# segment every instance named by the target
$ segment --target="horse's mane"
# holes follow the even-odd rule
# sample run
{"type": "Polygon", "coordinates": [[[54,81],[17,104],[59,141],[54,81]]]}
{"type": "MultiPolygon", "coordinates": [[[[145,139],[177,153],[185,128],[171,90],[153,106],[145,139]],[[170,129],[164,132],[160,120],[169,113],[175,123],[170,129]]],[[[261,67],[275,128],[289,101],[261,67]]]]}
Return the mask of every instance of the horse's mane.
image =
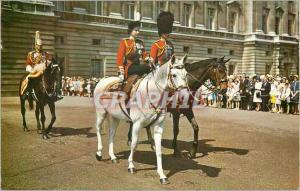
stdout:
{"type": "Polygon", "coordinates": [[[201,67],[204,67],[213,62],[216,62],[218,58],[210,58],[208,59],[207,59],[199,61],[194,62],[190,64],[187,64],[186,66],[186,70],[188,71],[192,71],[201,67]]]}

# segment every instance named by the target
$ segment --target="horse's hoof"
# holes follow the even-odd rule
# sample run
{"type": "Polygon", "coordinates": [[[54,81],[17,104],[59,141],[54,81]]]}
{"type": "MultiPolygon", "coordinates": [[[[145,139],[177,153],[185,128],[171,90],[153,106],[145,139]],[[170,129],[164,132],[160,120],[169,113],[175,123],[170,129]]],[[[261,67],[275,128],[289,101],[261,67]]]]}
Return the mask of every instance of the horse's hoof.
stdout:
{"type": "Polygon", "coordinates": [[[161,184],[166,185],[166,184],[170,184],[169,180],[167,179],[169,178],[161,178],[160,181],[161,184]]]}
{"type": "Polygon", "coordinates": [[[137,172],[135,168],[128,168],[128,172],[132,174],[136,173],[137,172]]]}
{"type": "Polygon", "coordinates": [[[23,130],[24,132],[28,132],[29,131],[27,127],[24,127],[23,130]]]}
{"type": "Polygon", "coordinates": [[[189,153],[188,156],[189,159],[195,159],[196,158],[196,154],[194,153],[189,153]]]}
{"type": "Polygon", "coordinates": [[[116,157],[115,159],[111,159],[111,162],[115,164],[119,163],[119,161],[116,157]]]}
{"type": "Polygon", "coordinates": [[[100,161],[102,160],[102,156],[100,156],[97,154],[96,153],[96,158],[99,162],[100,161]]]}
{"type": "Polygon", "coordinates": [[[39,134],[43,134],[42,133],[41,129],[37,129],[37,133],[39,134]]]}
{"type": "Polygon", "coordinates": [[[44,134],[43,133],[42,137],[45,141],[46,140],[50,138],[46,135],[44,134]]]}

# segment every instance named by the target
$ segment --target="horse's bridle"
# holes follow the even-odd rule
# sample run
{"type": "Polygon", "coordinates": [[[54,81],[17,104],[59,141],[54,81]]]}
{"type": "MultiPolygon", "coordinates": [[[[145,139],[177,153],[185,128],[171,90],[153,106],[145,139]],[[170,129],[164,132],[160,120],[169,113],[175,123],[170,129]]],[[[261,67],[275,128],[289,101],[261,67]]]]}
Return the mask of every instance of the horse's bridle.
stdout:
{"type": "MultiPolygon", "coordinates": [[[[55,90],[57,85],[56,81],[54,81],[54,84],[52,92],[49,93],[46,88],[45,85],[46,81],[45,83],[45,78],[43,74],[42,81],[43,87],[48,97],[51,97],[53,94],[55,90]]],[[[51,61],[50,66],[46,64],[46,70],[49,66],[51,70],[50,75],[51,73],[51,76],[57,67],[59,72],[60,70],[60,68],[58,64],[53,64],[53,61],[52,63],[51,61]]]]}
{"type": "MultiPolygon", "coordinates": [[[[217,69],[220,67],[220,64],[217,64],[217,68],[215,64],[212,64],[201,77],[202,78],[198,79],[190,73],[188,71],[185,79],[187,86],[187,87],[189,94],[197,101],[201,101],[193,95],[188,83],[187,77],[189,76],[193,78],[193,80],[195,80],[201,87],[201,85],[205,86],[208,90],[213,92],[214,93],[218,94],[221,90],[217,89],[218,88],[213,88],[210,86],[209,86],[202,82],[202,81],[205,77],[212,69],[216,70],[217,69]]],[[[211,79],[213,87],[217,85],[215,80],[213,79],[211,79]]],[[[221,79],[220,82],[225,82],[228,80],[226,79],[221,79]]],[[[225,66],[224,68],[226,69],[225,66]]],[[[216,79],[216,76],[215,77],[216,79]]]]}

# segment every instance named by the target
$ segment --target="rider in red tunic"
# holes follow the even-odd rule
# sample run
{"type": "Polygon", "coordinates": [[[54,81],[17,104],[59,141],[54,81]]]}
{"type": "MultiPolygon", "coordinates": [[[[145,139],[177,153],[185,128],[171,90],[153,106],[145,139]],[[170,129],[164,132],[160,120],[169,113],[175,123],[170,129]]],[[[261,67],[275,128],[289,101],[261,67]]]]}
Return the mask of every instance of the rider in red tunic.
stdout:
{"type": "Polygon", "coordinates": [[[119,47],[117,55],[117,65],[119,72],[121,78],[126,79],[131,75],[136,74],[140,76],[150,71],[150,67],[149,66],[146,62],[149,58],[145,50],[144,44],[143,41],[137,38],[140,28],[140,22],[138,21],[133,21],[135,22],[130,22],[128,26],[128,34],[130,34],[129,38],[125,38],[120,41],[119,47]]]}
{"type": "Polygon", "coordinates": [[[154,65],[161,65],[169,61],[174,54],[174,47],[173,45],[168,39],[172,30],[174,19],[174,17],[172,13],[162,11],[159,15],[157,20],[158,32],[160,39],[154,42],[152,46],[151,47],[150,56],[153,61],[154,65]]]}

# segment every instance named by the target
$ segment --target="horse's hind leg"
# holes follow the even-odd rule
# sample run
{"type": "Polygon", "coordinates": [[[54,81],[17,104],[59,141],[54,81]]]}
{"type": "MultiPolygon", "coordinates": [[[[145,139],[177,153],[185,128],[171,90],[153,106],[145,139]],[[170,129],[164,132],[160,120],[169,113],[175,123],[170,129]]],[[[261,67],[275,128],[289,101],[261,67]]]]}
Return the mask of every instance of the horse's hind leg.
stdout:
{"type": "Polygon", "coordinates": [[[117,127],[118,127],[120,120],[111,116],[108,118],[109,130],[109,154],[110,158],[113,163],[118,163],[117,158],[114,153],[113,146],[114,139],[117,127]]]}
{"type": "Polygon", "coordinates": [[[25,115],[26,111],[25,104],[25,99],[21,96],[20,95],[21,110],[22,117],[23,121],[23,129],[24,131],[28,131],[28,128],[26,122],[25,115]]]}
{"type": "Polygon", "coordinates": [[[98,146],[96,154],[96,158],[98,161],[102,160],[102,150],[103,148],[101,136],[101,127],[105,119],[107,114],[104,110],[96,109],[96,127],[97,131],[96,129],[97,134],[98,146]]]}
{"type": "Polygon", "coordinates": [[[52,118],[51,116],[51,121],[49,125],[46,130],[46,134],[48,134],[51,130],[55,121],[56,121],[55,107],[55,103],[53,102],[49,102],[51,103],[48,103],[50,110],[51,114],[52,118]]]}
{"type": "Polygon", "coordinates": [[[37,123],[37,129],[38,133],[41,133],[41,129],[40,116],[39,118],[40,112],[39,107],[36,107],[35,110],[35,115],[37,123]]]}
{"type": "Polygon", "coordinates": [[[127,137],[128,135],[127,145],[130,146],[132,141],[132,124],[133,126],[132,122],[130,122],[130,125],[128,133],[127,137]]]}
{"type": "Polygon", "coordinates": [[[199,128],[195,118],[194,114],[192,110],[190,110],[184,113],[187,118],[191,124],[194,131],[194,139],[192,147],[190,153],[190,158],[195,158],[196,156],[196,155],[198,148],[198,136],[199,128]]]}

